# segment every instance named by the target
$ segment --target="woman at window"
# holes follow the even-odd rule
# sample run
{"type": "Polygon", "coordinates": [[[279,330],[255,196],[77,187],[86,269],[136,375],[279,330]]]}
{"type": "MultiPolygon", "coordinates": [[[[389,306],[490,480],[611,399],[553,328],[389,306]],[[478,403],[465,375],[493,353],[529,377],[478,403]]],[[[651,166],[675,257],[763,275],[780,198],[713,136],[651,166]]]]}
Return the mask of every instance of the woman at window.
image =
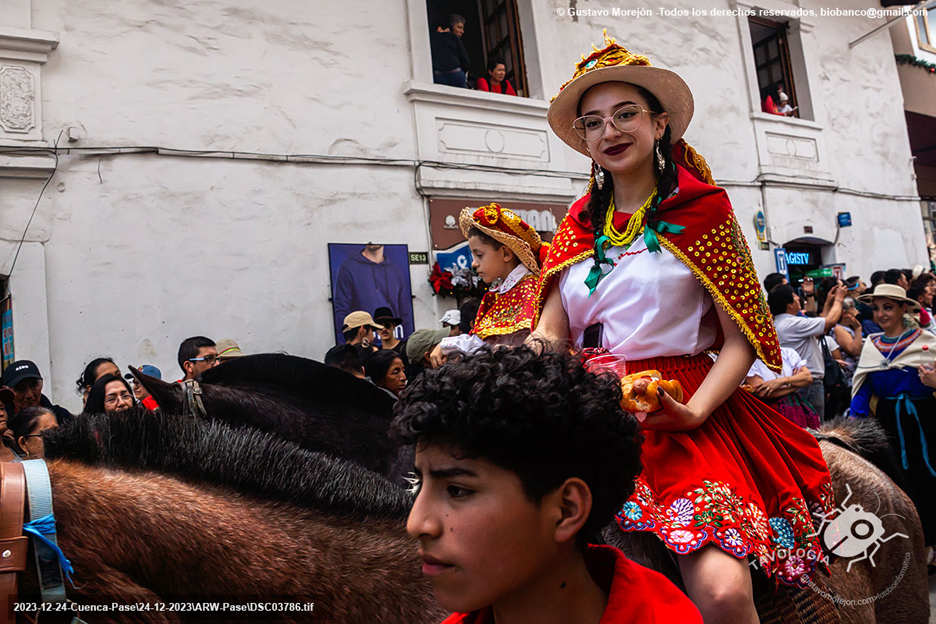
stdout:
{"type": "Polygon", "coordinates": [[[479,78],[477,81],[477,90],[482,91],[506,94],[515,96],[517,95],[511,84],[506,78],[506,67],[504,61],[498,58],[494,58],[488,61],[487,68],[488,78],[479,78]]]}
{"type": "Polygon", "coordinates": [[[705,160],[682,139],[695,109],[688,85],[674,72],[650,66],[649,61],[606,39],[606,47],[584,58],[550,105],[547,121],[562,141],[594,161],[589,192],[573,204],[556,233],[541,272],[541,315],[531,340],[542,339],[558,348],[598,346],[625,357],[628,371],[658,370],[663,379],[678,380],[689,399],[683,404],[664,393],[659,398],[660,408],[643,419],[643,472],[616,520],[623,531],[651,531],[675,554],[687,592],[708,623],[757,623],[748,557],[753,556],[763,572],[787,585],[807,586],[823,553],[809,517],[812,508],[830,514],[834,509],[830,476],[815,438],[739,387],[757,356],[773,371],[783,370],[778,340],[747,246],[725,191],[716,187],[705,160]],[[714,364],[707,352],[721,352],[714,364]]]}
{"type": "Polygon", "coordinates": [[[786,116],[780,110],[779,106],[780,100],[780,95],[782,90],[780,84],[775,84],[769,86],[762,90],[762,111],[768,113],[781,116],[786,116]]]}

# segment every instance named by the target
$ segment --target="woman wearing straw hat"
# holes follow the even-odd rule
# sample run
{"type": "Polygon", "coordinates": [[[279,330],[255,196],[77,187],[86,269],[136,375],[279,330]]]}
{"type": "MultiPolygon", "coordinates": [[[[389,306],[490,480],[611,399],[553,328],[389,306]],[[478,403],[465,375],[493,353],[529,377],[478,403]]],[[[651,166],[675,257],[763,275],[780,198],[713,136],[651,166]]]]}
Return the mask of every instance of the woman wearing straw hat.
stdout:
{"type": "Polygon", "coordinates": [[[751,557],[767,575],[785,584],[806,586],[823,555],[810,518],[811,510],[830,512],[834,509],[830,477],[816,440],[739,387],[756,355],[771,369],[781,371],[780,348],[748,249],[725,192],[715,186],[705,161],[681,139],[693,114],[693,99],[687,84],[673,72],[657,68],[606,38],[606,47],[583,59],[551,104],[547,117],[552,129],[565,143],[593,160],[589,193],[573,204],[556,233],[541,274],[541,313],[534,336],[557,344],[569,339],[577,346],[600,346],[627,357],[628,372],[656,368],[666,378],[679,380],[690,399],[683,405],[664,394],[660,409],[644,420],[643,471],[634,494],[617,516],[623,531],[651,531],[677,554],[686,588],[707,622],[757,622],[747,558],[751,557]],[[600,336],[600,345],[584,345],[586,333],[600,336]],[[715,364],[705,351],[721,351],[715,364]]]}
{"type": "Polygon", "coordinates": [[[889,441],[897,452],[904,478],[901,484],[916,506],[922,523],[926,544],[932,546],[936,541],[936,505],[933,495],[936,490],[936,454],[930,444],[936,444],[936,401],[932,389],[921,381],[920,369],[927,370],[936,362],[936,336],[925,330],[907,327],[904,314],[919,312],[919,304],[906,296],[904,289],[897,285],[879,284],[872,293],[860,296],[858,300],[871,305],[875,322],[883,328],[883,333],[873,334],[865,341],[853,380],[851,409],[850,416],[859,418],[874,415],[888,434],[889,441]]]}

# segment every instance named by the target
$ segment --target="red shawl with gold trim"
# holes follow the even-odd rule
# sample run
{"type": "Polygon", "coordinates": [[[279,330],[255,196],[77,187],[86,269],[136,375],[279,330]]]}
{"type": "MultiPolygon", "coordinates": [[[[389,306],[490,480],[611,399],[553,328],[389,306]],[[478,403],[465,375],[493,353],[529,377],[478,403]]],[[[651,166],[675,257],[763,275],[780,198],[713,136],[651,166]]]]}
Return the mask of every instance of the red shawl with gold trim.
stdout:
{"type": "MultiPolygon", "coordinates": [[[[677,167],[678,193],[660,203],[655,216],[685,229],[678,233],[658,233],[659,243],[687,266],[715,300],[737,324],[755,350],[758,357],[773,370],[781,371],[780,348],[773,321],[755,271],[749,250],[726,193],[723,189],[702,182],[682,167],[677,167]]],[[[593,233],[586,209],[590,195],[586,195],[575,202],[557,230],[540,275],[539,311],[554,279],[564,269],[593,255],[593,233]]],[[[723,340],[721,336],[714,347],[720,348],[723,340]]]]}

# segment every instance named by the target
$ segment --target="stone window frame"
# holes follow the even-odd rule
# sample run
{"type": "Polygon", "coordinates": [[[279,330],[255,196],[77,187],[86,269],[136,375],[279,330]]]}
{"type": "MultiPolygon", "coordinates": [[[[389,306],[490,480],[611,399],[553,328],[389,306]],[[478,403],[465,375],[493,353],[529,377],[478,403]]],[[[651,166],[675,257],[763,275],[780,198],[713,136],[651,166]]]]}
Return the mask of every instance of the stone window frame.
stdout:
{"type": "Polygon", "coordinates": [[[798,111],[801,117],[783,117],[762,112],[758,79],[747,12],[763,9],[778,12],[794,13],[803,10],[799,6],[780,0],[736,0],[731,3],[741,40],[741,56],[747,81],[751,118],[762,119],[783,123],[813,127],[821,127],[822,111],[818,98],[813,98],[809,67],[819,66],[813,60],[813,50],[811,45],[811,35],[816,24],[806,17],[792,17],[772,16],[768,19],[789,24],[787,40],[790,59],[790,70],[796,90],[798,111]]]}
{"type": "Polygon", "coordinates": [[[920,16],[910,16],[912,20],[917,43],[920,50],[936,54],[936,7],[932,7],[926,11],[926,13],[920,16]],[[923,26],[927,31],[927,37],[929,44],[923,41],[921,29],[921,21],[923,26]],[[933,19],[930,23],[930,14],[932,14],[933,19]]]}
{"type": "MultiPolygon", "coordinates": [[[[547,93],[545,85],[553,83],[550,76],[545,76],[540,59],[545,56],[540,49],[541,43],[537,35],[537,22],[546,16],[538,16],[535,6],[537,0],[516,0],[519,23],[519,29],[522,34],[522,46],[528,90],[527,99],[548,100],[553,94],[547,93]]],[[[411,72],[412,83],[434,85],[429,38],[428,13],[425,0],[406,0],[411,72]]],[[[516,97],[492,93],[484,93],[491,98],[511,98],[516,97]]],[[[473,90],[448,87],[454,94],[460,91],[475,91],[473,90]]]]}

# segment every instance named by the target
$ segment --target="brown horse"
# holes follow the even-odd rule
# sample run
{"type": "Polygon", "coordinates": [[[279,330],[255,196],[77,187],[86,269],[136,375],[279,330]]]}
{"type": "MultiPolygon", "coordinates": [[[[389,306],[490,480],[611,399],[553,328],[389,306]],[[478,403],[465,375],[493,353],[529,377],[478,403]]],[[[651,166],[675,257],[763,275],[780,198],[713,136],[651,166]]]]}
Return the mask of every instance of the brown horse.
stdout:
{"type": "MultiPolygon", "coordinates": [[[[836,500],[839,507],[848,498],[846,506],[860,505],[862,512],[871,512],[878,518],[886,518],[884,537],[894,534],[907,535],[882,542],[873,559],[833,557],[830,563],[831,575],[828,579],[818,574],[813,587],[802,590],[781,588],[781,598],[798,605],[809,603],[806,611],[822,610],[831,617],[838,616],[843,624],[866,624],[888,622],[907,624],[927,624],[929,617],[929,590],[922,529],[918,515],[911,501],[882,470],[863,457],[873,458],[888,471],[892,470],[885,434],[872,419],[839,421],[825,424],[817,437],[830,471],[836,500]]],[[[677,565],[670,553],[655,536],[644,533],[623,533],[614,523],[602,532],[606,541],[620,548],[637,562],[662,572],[682,588],[677,565]]],[[[786,618],[776,619],[777,608],[768,585],[761,574],[755,574],[755,591],[762,621],[796,621],[786,618]]]]}
{"type": "MultiPolygon", "coordinates": [[[[115,416],[85,416],[45,436],[60,548],[74,565],[74,588],[67,586],[69,598],[79,605],[148,605],[144,611],[85,613],[90,622],[260,621],[407,624],[436,623],[445,618],[422,575],[415,545],[403,529],[412,495],[363,467],[305,450],[268,434],[191,418],[134,412],[115,416]],[[251,602],[288,603],[304,610],[267,612],[222,610],[224,604],[246,605],[251,602]],[[183,611],[174,603],[218,604],[218,612],[183,611]]],[[[39,602],[34,563],[30,556],[28,569],[21,576],[19,601],[39,602]]]]}

